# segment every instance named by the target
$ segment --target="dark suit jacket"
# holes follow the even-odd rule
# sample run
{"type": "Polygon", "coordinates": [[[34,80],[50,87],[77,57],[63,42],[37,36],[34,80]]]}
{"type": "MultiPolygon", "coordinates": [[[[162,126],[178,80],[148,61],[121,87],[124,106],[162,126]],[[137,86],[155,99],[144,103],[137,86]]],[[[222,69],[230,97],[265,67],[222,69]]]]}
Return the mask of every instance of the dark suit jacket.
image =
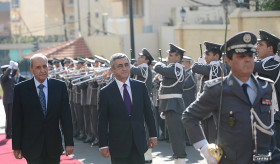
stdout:
{"type": "Polygon", "coordinates": [[[116,157],[127,157],[130,153],[133,141],[136,145],[137,149],[140,154],[144,154],[147,150],[147,145],[146,134],[144,126],[144,120],[146,123],[149,131],[150,137],[156,137],[156,130],[153,113],[152,112],[150,99],[147,92],[147,89],[144,83],[142,82],[130,79],[131,88],[132,96],[132,116],[129,116],[123,100],[116,82],[115,80],[100,90],[98,115],[99,117],[98,125],[99,141],[99,147],[109,146],[111,156],[116,157]]]}
{"type": "Polygon", "coordinates": [[[3,104],[6,104],[13,103],[13,98],[15,82],[14,77],[16,74],[17,70],[16,69],[12,69],[14,70],[8,68],[5,73],[6,74],[1,75],[1,85],[3,89],[3,104]],[[11,73],[12,71],[12,75],[11,73]]]}
{"type": "Polygon", "coordinates": [[[48,79],[48,92],[47,113],[46,118],[44,117],[38,95],[35,87],[34,78],[31,79],[26,81],[18,84],[15,88],[14,97],[13,113],[12,136],[12,146],[13,150],[22,150],[23,156],[26,158],[32,159],[40,156],[42,152],[44,147],[50,157],[57,157],[61,155],[63,151],[61,133],[59,126],[60,121],[61,123],[64,136],[64,141],[66,146],[73,146],[73,131],[71,113],[67,89],[65,83],[61,81],[53,79],[48,79]]]}

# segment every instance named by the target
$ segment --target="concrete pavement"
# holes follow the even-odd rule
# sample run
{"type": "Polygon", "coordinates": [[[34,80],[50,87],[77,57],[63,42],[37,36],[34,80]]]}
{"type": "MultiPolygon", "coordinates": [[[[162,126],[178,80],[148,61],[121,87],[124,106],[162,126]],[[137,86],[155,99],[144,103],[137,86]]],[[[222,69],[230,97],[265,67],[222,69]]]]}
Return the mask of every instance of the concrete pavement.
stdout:
{"type": "MultiPolygon", "coordinates": [[[[75,139],[75,143],[74,154],[70,156],[86,164],[110,164],[110,159],[106,159],[101,156],[100,154],[97,146],[91,147],[89,145],[75,139]]],[[[153,164],[173,164],[172,152],[171,149],[170,144],[163,141],[161,142],[158,142],[158,145],[153,150],[153,164]]],[[[188,159],[185,164],[205,164],[207,163],[200,154],[200,153],[191,146],[187,146],[186,149],[188,155],[188,159]]],[[[5,132],[5,113],[2,101],[2,98],[0,101],[0,134],[6,133],[5,132]]]]}

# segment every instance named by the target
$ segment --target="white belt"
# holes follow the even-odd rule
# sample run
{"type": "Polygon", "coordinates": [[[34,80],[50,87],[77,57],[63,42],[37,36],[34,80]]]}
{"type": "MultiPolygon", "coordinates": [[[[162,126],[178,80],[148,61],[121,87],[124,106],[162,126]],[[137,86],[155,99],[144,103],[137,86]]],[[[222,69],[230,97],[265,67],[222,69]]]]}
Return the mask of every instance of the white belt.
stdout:
{"type": "Polygon", "coordinates": [[[164,99],[177,98],[182,98],[182,94],[161,94],[163,95],[159,95],[159,99],[164,99]]]}

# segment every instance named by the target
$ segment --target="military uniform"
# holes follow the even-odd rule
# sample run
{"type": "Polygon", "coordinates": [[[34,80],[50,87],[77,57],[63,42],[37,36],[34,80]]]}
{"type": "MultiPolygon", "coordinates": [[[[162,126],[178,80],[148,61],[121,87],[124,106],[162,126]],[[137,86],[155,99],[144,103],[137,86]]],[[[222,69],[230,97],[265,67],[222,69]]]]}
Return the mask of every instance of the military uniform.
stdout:
{"type": "Polygon", "coordinates": [[[5,128],[6,138],[8,139],[12,137],[12,116],[13,100],[15,81],[14,77],[15,77],[17,70],[17,69],[10,68],[13,66],[5,65],[1,67],[2,71],[5,70],[7,71],[5,73],[1,75],[1,85],[3,89],[3,103],[5,111],[6,117],[6,124],[5,128]]]}
{"type": "MultiPolygon", "coordinates": [[[[280,74],[279,68],[280,64],[280,59],[279,55],[275,54],[274,56],[271,56],[264,59],[260,61],[255,62],[254,72],[261,76],[268,78],[274,81],[274,85],[276,92],[278,103],[278,107],[280,107],[280,82],[279,78],[280,74]]],[[[273,47],[276,48],[278,43],[280,42],[280,40],[275,36],[265,31],[260,30],[259,35],[260,35],[260,39],[258,40],[264,40],[269,42],[272,43],[273,47]]],[[[277,147],[280,148],[280,112],[277,112],[275,115],[275,123],[276,137],[277,147]]]]}
{"type": "MultiPolygon", "coordinates": [[[[206,82],[203,93],[200,96],[193,104],[191,104],[183,114],[183,122],[187,130],[190,140],[198,150],[200,147],[203,151],[204,146],[208,144],[204,136],[201,128],[199,122],[212,113],[216,121],[220,116],[219,133],[217,145],[221,147],[223,151],[223,155],[219,163],[222,164],[254,164],[253,155],[260,155],[258,154],[268,155],[269,151],[272,152],[272,160],[265,163],[280,163],[279,156],[279,150],[276,149],[272,143],[273,137],[272,127],[273,123],[272,116],[274,111],[273,110],[272,87],[267,80],[254,77],[256,76],[251,75],[246,83],[251,88],[250,91],[244,90],[242,82],[231,73],[222,80],[219,78],[206,82]],[[221,105],[221,109],[219,112],[220,99],[222,99],[221,105]],[[222,88],[221,87],[220,83],[224,83],[222,88]],[[222,92],[222,98],[221,95],[221,88],[222,92]]],[[[231,53],[240,54],[251,54],[255,52],[254,45],[256,42],[256,37],[254,34],[247,32],[243,32],[236,35],[227,41],[227,56],[231,53]]]]}
{"type": "MultiPolygon", "coordinates": [[[[192,71],[195,73],[203,75],[202,82],[201,80],[200,93],[204,92],[203,91],[204,83],[208,80],[214,79],[220,77],[222,73],[222,62],[220,61],[211,61],[210,64],[195,63],[192,67],[192,71]]],[[[208,141],[212,143],[213,142],[215,142],[216,138],[216,134],[217,132],[215,122],[212,115],[209,115],[207,119],[206,117],[201,123],[205,134],[208,141]]],[[[221,56],[222,52],[220,49],[221,45],[219,44],[208,42],[204,42],[204,44],[206,47],[205,53],[213,51],[212,52],[216,55],[217,55],[221,56]]],[[[229,69],[225,69],[224,74],[225,75],[227,75],[229,73],[229,69]]]]}
{"type": "MultiPolygon", "coordinates": [[[[152,70],[149,65],[150,65],[153,60],[154,60],[152,56],[148,51],[147,49],[143,48],[142,51],[142,53],[139,53],[139,56],[145,56],[145,59],[147,59],[150,61],[147,63],[143,63],[139,65],[136,67],[132,65],[131,64],[130,73],[134,75],[134,79],[144,82],[147,88],[148,94],[151,100],[152,98],[152,86],[153,88],[152,79],[152,70]]],[[[152,150],[150,147],[147,152],[144,154],[146,163],[151,163],[152,161],[152,150]]],[[[149,135],[147,127],[145,122],[146,136],[148,139],[149,137],[149,135]]],[[[154,108],[153,104],[152,107],[153,112],[155,111],[154,108]]]]}
{"type": "MultiPolygon", "coordinates": [[[[167,128],[168,128],[169,136],[173,152],[173,157],[176,159],[182,158],[186,158],[185,143],[185,130],[181,121],[181,115],[185,108],[184,102],[182,96],[183,92],[184,78],[185,71],[181,63],[172,63],[167,66],[162,65],[161,63],[157,63],[154,68],[155,72],[161,74],[163,79],[159,91],[159,108],[160,112],[164,112],[167,128]]],[[[170,48],[169,53],[180,52],[183,57],[184,50],[170,43],[170,48]]]]}

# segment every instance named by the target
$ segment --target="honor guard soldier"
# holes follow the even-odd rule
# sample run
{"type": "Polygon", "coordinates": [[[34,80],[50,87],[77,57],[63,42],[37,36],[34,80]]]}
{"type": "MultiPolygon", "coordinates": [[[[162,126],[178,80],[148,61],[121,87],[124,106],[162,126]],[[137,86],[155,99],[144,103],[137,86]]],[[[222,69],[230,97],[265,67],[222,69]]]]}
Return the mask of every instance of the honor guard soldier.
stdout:
{"type": "Polygon", "coordinates": [[[12,137],[12,115],[13,101],[14,93],[15,79],[14,79],[18,69],[18,63],[13,61],[10,61],[10,65],[5,65],[1,66],[2,74],[0,78],[1,80],[1,85],[3,89],[3,103],[5,111],[6,119],[5,134],[6,132],[6,139],[11,139],[12,137]]]}
{"type": "Polygon", "coordinates": [[[190,140],[196,149],[199,149],[208,162],[212,164],[218,163],[223,164],[249,164],[260,163],[271,164],[280,163],[279,155],[279,151],[273,144],[273,132],[272,127],[274,123],[273,115],[275,111],[276,105],[272,87],[271,80],[256,77],[252,74],[254,67],[254,60],[253,55],[256,51],[255,46],[257,39],[253,33],[247,32],[241,32],[229,39],[221,48],[221,50],[226,49],[226,60],[231,68],[231,72],[228,76],[207,81],[203,91],[199,98],[184,111],[182,120],[186,128],[190,140]],[[212,112],[217,123],[218,130],[217,141],[216,145],[208,143],[204,136],[203,131],[199,123],[212,112]]]}
{"type": "MultiPolygon", "coordinates": [[[[195,102],[197,90],[197,78],[196,74],[192,72],[191,67],[192,63],[192,58],[185,56],[183,56],[182,63],[185,69],[185,75],[183,91],[183,98],[185,106],[186,107],[188,107],[194,100],[195,102]]],[[[190,143],[188,138],[186,135],[186,145],[189,146],[190,146],[190,143]]]]}
{"type": "Polygon", "coordinates": [[[184,77],[185,71],[181,63],[185,50],[170,43],[170,49],[166,51],[169,53],[168,58],[168,65],[166,66],[160,62],[156,63],[154,68],[155,72],[161,74],[163,79],[159,89],[159,110],[164,113],[170,141],[173,152],[173,156],[175,159],[174,164],[185,164],[185,159],[187,155],[185,149],[185,131],[181,119],[183,110],[184,111],[185,107],[182,96],[183,92],[184,77]]]}
{"type": "Polygon", "coordinates": [[[136,66],[134,66],[132,65],[130,70],[131,74],[135,75],[135,79],[141,81],[142,81],[145,83],[148,90],[148,93],[151,98],[152,94],[152,69],[149,67],[153,60],[154,60],[152,56],[148,51],[147,49],[143,48],[142,51],[142,53],[139,53],[139,56],[137,61],[136,66]]]}
{"type": "MultiPolygon", "coordinates": [[[[202,63],[200,58],[198,63],[195,63],[192,67],[192,71],[203,76],[202,79],[200,89],[200,93],[203,92],[203,88],[206,81],[220,77],[222,72],[222,63],[220,59],[222,55],[222,51],[220,49],[221,45],[219,44],[208,42],[204,42],[206,49],[204,52],[205,54],[204,58],[205,60],[205,64],[202,63]]],[[[204,119],[201,123],[205,134],[208,141],[211,142],[215,142],[217,130],[216,132],[216,126],[212,115],[208,115],[210,116],[204,119]]],[[[226,74],[230,71],[224,71],[224,75],[228,75],[226,74]]]]}
{"type": "Polygon", "coordinates": [[[73,59],[69,57],[65,57],[63,62],[64,66],[64,68],[67,68],[67,70],[69,66],[73,59]]]}
{"type": "MultiPolygon", "coordinates": [[[[148,94],[151,100],[152,100],[152,70],[150,67],[150,65],[154,59],[153,58],[152,56],[146,48],[142,48],[142,53],[137,54],[139,55],[136,65],[136,66],[131,65],[130,72],[131,74],[135,75],[134,78],[135,79],[141,81],[145,83],[148,91],[148,94]]],[[[144,154],[146,163],[152,163],[152,150],[150,147],[147,152],[144,154]]],[[[147,130],[146,130],[147,134],[147,138],[149,138],[149,135],[147,130]]],[[[146,128],[146,124],[145,127],[146,128]]],[[[154,109],[153,110],[154,112],[154,109]]]]}
{"type": "MultiPolygon", "coordinates": [[[[280,58],[278,53],[277,55],[277,46],[280,41],[276,36],[265,31],[261,30],[259,32],[259,37],[257,45],[257,55],[261,60],[255,62],[254,72],[258,74],[260,76],[268,78],[274,81],[274,86],[276,90],[278,103],[278,107],[280,107],[280,79],[279,81],[280,73],[279,69],[280,63],[280,58]]],[[[275,115],[275,132],[276,137],[277,147],[280,148],[280,114],[278,111],[275,115]]]]}

